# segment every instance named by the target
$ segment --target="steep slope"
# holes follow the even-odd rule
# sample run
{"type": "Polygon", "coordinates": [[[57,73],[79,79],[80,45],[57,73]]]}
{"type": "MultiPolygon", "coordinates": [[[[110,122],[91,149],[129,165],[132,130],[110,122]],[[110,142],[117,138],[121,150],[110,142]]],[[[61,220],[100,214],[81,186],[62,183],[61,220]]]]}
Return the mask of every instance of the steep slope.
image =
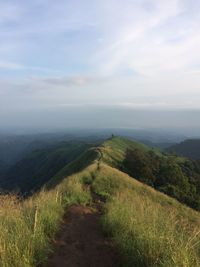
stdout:
{"type": "Polygon", "coordinates": [[[68,164],[67,164],[56,173],[46,184],[46,186],[48,189],[53,188],[57,185],[66,177],[72,174],[78,173],[79,172],[83,170],[90,165],[97,162],[101,159],[101,149],[100,149],[97,147],[93,147],[88,149],[80,155],[73,161],[68,164]]]}
{"type": "Polygon", "coordinates": [[[157,149],[151,148],[141,143],[124,138],[120,137],[113,137],[103,142],[101,145],[91,147],[81,154],[71,162],[67,164],[57,172],[47,184],[49,187],[58,184],[61,180],[67,176],[80,171],[89,165],[95,162],[102,161],[112,166],[120,168],[122,165],[124,160],[126,156],[126,150],[129,148],[135,149],[139,149],[143,151],[154,151],[161,156],[163,154],[157,149]]]}
{"type": "Polygon", "coordinates": [[[101,151],[101,156],[103,161],[111,166],[115,167],[127,173],[131,176],[163,192],[196,209],[200,210],[200,166],[199,162],[190,160],[182,157],[179,157],[161,152],[159,149],[152,148],[140,143],[123,138],[117,137],[113,137],[103,143],[100,149],[101,151]]]}
{"type": "Polygon", "coordinates": [[[94,161],[99,159],[109,165],[116,168],[145,183],[163,192],[196,209],[200,209],[200,164],[196,161],[192,161],[188,159],[164,153],[157,148],[153,148],[138,142],[119,137],[114,136],[104,142],[99,146],[95,146],[82,142],[75,141],[61,143],[48,149],[36,151],[32,153],[27,157],[15,165],[7,174],[5,179],[0,181],[0,185],[3,189],[12,190],[18,188],[23,194],[38,189],[49,181],[48,188],[53,187],[59,183],[65,177],[82,170],[94,161]]]}
{"type": "Polygon", "coordinates": [[[177,144],[176,144],[168,148],[167,149],[168,152],[174,152],[178,155],[184,156],[192,159],[196,159],[200,160],[200,139],[189,139],[177,144]]]}
{"type": "MultiPolygon", "coordinates": [[[[69,235],[76,225],[70,223],[70,212],[74,205],[79,206],[87,206],[90,211],[97,208],[93,198],[98,197],[98,204],[102,205],[102,217],[103,229],[113,241],[118,250],[119,262],[122,267],[142,266],[155,267],[166,267],[173,266],[200,267],[200,218],[199,213],[184,205],[174,199],[131,177],[113,166],[109,166],[111,147],[116,154],[112,157],[112,165],[125,162],[126,156],[126,149],[131,147],[133,150],[138,143],[130,143],[125,139],[113,138],[99,147],[87,150],[77,159],[68,164],[51,179],[47,186],[48,190],[43,190],[23,202],[19,203],[15,197],[13,201],[9,195],[1,197],[0,218],[0,266],[5,267],[9,266],[16,267],[31,267],[40,266],[46,261],[51,243],[48,241],[54,237],[61,222],[61,218],[65,211],[66,207],[72,206],[71,210],[67,208],[62,227],[69,235]],[[105,152],[109,145],[109,154],[105,152]],[[68,176],[72,171],[73,175],[68,176]]],[[[74,247],[82,254],[82,259],[87,259],[87,266],[95,266],[94,262],[103,262],[99,258],[99,253],[89,262],[87,248],[85,256],[82,248],[83,238],[81,234],[75,237],[74,244],[68,237],[66,241],[72,246],[64,243],[60,244],[60,248],[58,255],[67,260],[70,247],[74,247]]],[[[87,243],[98,244],[90,239],[94,236],[89,234],[87,238],[87,243]]],[[[78,222],[78,227],[81,233],[86,225],[78,222]]],[[[84,220],[86,215],[82,214],[79,220],[84,220]]],[[[94,223],[99,224],[100,218],[94,223]]]]}
{"type": "Polygon", "coordinates": [[[6,178],[0,183],[0,187],[1,187],[5,190],[10,190],[19,189],[23,193],[29,192],[32,190],[37,190],[47,182],[53,176],[61,169],[76,158],[82,153],[90,147],[91,145],[84,142],[74,141],[70,141],[68,142],[64,142],[57,145],[52,146],[48,149],[38,150],[33,152],[28,156],[20,161],[11,168],[9,170],[5,175],[6,178]]]}
{"type": "Polygon", "coordinates": [[[118,247],[121,257],[122,262],[120,266],[129,267],[135,266],[162,267],[177,266],[196,267],[200,265],[200,259],[198,251],[200,248],[200,214],[181,204],[177,201],[157,191],[146,185],[139,182],[118,170],[105,164],[101,164],[92,185],[93,190],[104,199],[106,203],[105,208],[105,213],[103,219],[103,226],[108,235],[111,235],[118,247]]]}
{"type": "Polygon", "coordinates": [[[0,161],[1,161],[8,167],[12,166],[35,150],[42,149],[46,148],[53,144],[57,142],[58,143],[57,138],[50,134],[39,134],[33,135],[29,134],[25,135],[1,135],[0,133],[0,161]]]}
{"type": "Polygon", "coordinates": [[[198,210],[200,209],[200,165],[198,162],[189,160],[185,158],[179,157],[161,152],[159,149],[152,148],[145,145],[144,144],[119,137],[113,137],[103,142],[99,147],[93,147],[86,151],[73,161],[61,168],[53,177],[48,184],[48,188],[54,186],[58,183],[65,177],[73,173],[80,171],[90,164],[99,160],[126,173],[135,178],[161,191],[198,210]]]}
{"type": "MultiPolygon", "coordinates": [[[[118,249],[118,265],[125,267],[139,266],[160,267],[178,266],[197,267],[200,263],[200,259],[198,253],[200,237],[199,235],[200,223],[200,218],[199,213],[181,204],[177,201],[143,184],[120,171],[103,163],[99,157],[98,160],[84,170],[74,176],[82,183],[84,188],[91,190],[91,196],[98,197],[104,207],[104,212],[102,220],[104,230],[110,238],[111,237],[118,249]]],[[[76,215],[77,220],[71,219],[71,209],[70,209],[56,243],[55,252],[50,259],[50,266],[60,266],[61,263],[73,263],[73,266],[107,266],[108,262],[105,256],[105,262],[102,262],[101,257],[95,250],[96,243],[99,238],[93,233],[94,225],[90,223],[94,215],[90,208],[83,209],[80,205],[71,208],[76,211],[76,215]],[[83,235],[81,233],[88,229],[85,240],[82,239],[83,235]],[[83,213],[80,220],[77,210],[83,213]],[[84,214],[84,210],[90,213],[88,216],[84,214]],[[73,232],[75,228],[76,236],[74,239],[73,232]],[[91,244],[93,245],[89,252],[88,250],[91,244]],[[68,243],[70,239],[73,244],[68,243]]],[[[105,252],[105,246],[101,246],[103,255],[105,252]]],[[[109,265],[115,267],[117,264],[109,265]]],[[[95,224],[99,224],[98,220],[95,224]]]]}
{"type": "MultiPolygon", "coordinates": [[[[178,266],[197,267],[200,263],[200,259],[198,254],[200,237],[199,233],[200,227],[200,218],[199,213],[183,205],[176,200],[138,181],[126,174],[115,168],[110,166],[104,162],[104,145],[103,148],[99,147],[98,150],[102,150],[94,162],[79,173],[78,172],[73,176],[83,183],[83,188],[91,188],[91,193],[99,197],[105,203],[105,212],[103,216],[103,227],[105,232],[112,237],[118,248],[121,260],[120,265],[125,267],[140,266],[161,267],[178,266]]],[[[64,246],[61,250],[65,250],[64,246]]]]}
{"type": "Polygon", "coordinates": [[[156,154],[162,156],[162,152],[160,150],[156,148],[152,148],[142,143],[124,138],[120,137],[114,136],[103,143],[101,147],[102,155],[102,159],[107,163],[114,166],[120,166],[124,160],[126,156],[126,153],[127,149],[133,149],[131,150],[137,149],[144,152],[154,151],[156,154]]]}

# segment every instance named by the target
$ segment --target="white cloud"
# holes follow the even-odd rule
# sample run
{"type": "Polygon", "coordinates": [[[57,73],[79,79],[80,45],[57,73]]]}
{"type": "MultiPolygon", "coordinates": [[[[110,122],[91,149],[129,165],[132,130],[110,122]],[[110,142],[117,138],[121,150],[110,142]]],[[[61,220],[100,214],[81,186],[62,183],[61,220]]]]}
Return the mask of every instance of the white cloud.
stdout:
{"type": "MultiPolygon", "coordinates": [[[[101,72],[109,74],[119,73],[120,70],[131,68],[134,72],[147,76],[153,76],[162,75],[166,72],[182,72],[191,68],[191,65],[200,63],[200,57],[197,52],[200,45],[200,32],[199,28],[200,22],[199,17],[193,17],[193,14],[190,14],[190,10],[186,10],[186,6],[184,6],[182,1],[147,1],[152,4],[150,11],[143,8],[146,1],[133,1],[127,10],[125,14],[129,19],[124,21],[123,12],[123,5],[116,8],[122,8],[121,16],[118,21],[114,20],[111,30],[109,39],[105,43],[104,49],[98,53],[96,60],[99,63],[101,72]],[[194,30],[191,30],[191,20],[193,20],[193,25],[194,30]]],[[[113,7],[113,14],[117,10],[113,7]]]]}
{"type": "Polygon", "coordinates": [[[15,70],[19,70],[24,69],[24,66],[20,64],[14,62],[4,61],[0,61],[0,69],[6,69],[15,70]]]}
{"type": "Polygon", "coordinates": [[[2,85],[0,89],[1,96],[0,105],[16,107],[22,105],[36,107],[41,106],[95,104],[142,107],[151,107],[156,106],[160,108],[183,107],[200,106],[200,75],[200,56],[198,52],[200,45],[200,20],[199,16],[200,4],[196,1],[170,0],[109,0],[63,1],[13,1],[0,1],[0,81],[2,85]]]}

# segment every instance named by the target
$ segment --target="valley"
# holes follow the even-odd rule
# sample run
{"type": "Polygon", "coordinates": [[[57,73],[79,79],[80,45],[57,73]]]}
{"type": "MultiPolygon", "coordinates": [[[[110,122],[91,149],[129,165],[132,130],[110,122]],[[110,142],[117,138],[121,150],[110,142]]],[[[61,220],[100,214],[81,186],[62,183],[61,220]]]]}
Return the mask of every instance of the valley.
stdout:
{"type": "MultiPolygon", "coordinates": [[[[176,200],[177,196],[157,191],[143,165],[138,165],[142,172],[137,169],[128,168],[127,162],[127,151],[141,152],[146,167],[148,166],[149,154],[157,163],[172,164],[184,164],[189,160],[165,153],[158,149],[153,149],[143,144],[121,137],[113,136],[100,144],[89,144],[80,148],[80,144],[69,145],[67,154],[62,154],[62,148],[55,147],[55,157],[51,157],[53,150],[49,151],[50,157],[45,157],[48,163],[46,171],[50,166],[54,167],[55,173],[52,177],[47,179],[40,189],[34,185],[37,190],[23,200],[12,194],[0,196],[1,203],[0,212],[0,262],[2,267],[64,266],[67,264],[71,266],[118,266],[113,261],[117,257],[117,263],[124,267],[141,266],[160,267],[179,266],[198,267],[200,263],[199,250],[200,234],[199,236],[200,222],[199,213],[184,204],[185,199],[176,200]],[[71,156],[75,150],[74,158],[57,168],[56,158],[62,155],[67,158],[68,152],[71,156]],[[88,226],[88,236],[84,238],[88,226]],[[104,264],[101,260],[103,256],[106,260],[104,264]],[[147,175],[145,181],[143,174],[147,175]],[[101,246],[100,252],[97,246],[101,246]]],[[[180,191],[179,184],[173,180],[165,180],[180,191]]],[[[196,181],[190,181],[188,176],[187,183],[195,185],[196,181]]],[[[141,164],[139,159],[135,155],[131,160],[136,160],[141,164]]],[[[198,182],[198,174],[197,169],[195,173],[198,182]]],[[[31,178],[37,184],[37,179],[31,178]]],[[[158,186],[157,190],[163,191],[158,186]]],[[[155,179],[160,179],[158,175],[155,179]]]]}

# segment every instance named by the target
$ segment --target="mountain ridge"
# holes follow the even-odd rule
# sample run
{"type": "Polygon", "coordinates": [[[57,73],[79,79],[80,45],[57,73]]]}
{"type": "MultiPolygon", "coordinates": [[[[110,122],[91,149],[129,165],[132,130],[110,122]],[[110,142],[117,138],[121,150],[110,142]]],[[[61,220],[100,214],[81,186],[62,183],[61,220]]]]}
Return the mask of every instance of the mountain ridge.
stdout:
{"type": "MultiPolygon", "coordinates": [[[[93,249],[92,265],[88,251],[85,247],[92,237],[93,230],[87,234],[87,243],[78,233],[70,240],[69,235],[74,229],[69,217],[72,210],[78,210],[87,211],[87,214],[80,214],[80,218],[73,219],[73,224],[78,225],[79,233],[85,233],[82,228],[81,220],[95,216],[97,205],[101,205],[100,213],[95,223],[101,225],[101,233],[98,240],[93,240],[95,245],[100,240],[106,235],[112,242],[112,246],[116,247],[119,265],[126,267],[138,266],[161,267],[176,266],[199,267],[200,263],[199,251],[200,237],[199,231],[200,227],[200,217],[198,212],[173,198],[140,181],[134,177],[120,170],[127,159],[127,149],[142,156],[142,160],[149,156],[154,156],[166,161],[167,155],[160,153],[153,153],[151,149],[137,143],[132,143],[128,140],[115,137],[108,140],[99,146],[94,146],[87,149],[76,158],[63,167],[53,178],[48,181],[46,186],[22,201],[11,195],[0,195],[1,204],[0,211],[0,247],[8,248],[1,251],[0,264],[3,267],[11,266],[16,267],[20,266],[35,267],[45,263],[47,259],[52,260],[52,255],[48,252],[53,249],[52,242],[56,245],[55,256],[58,261],[74,259],[74,255],[69,255],[71,246],[75,255],[81,255],[81,261],[78,266],[84,266],[82,261],[93,267],[95,262],[99,261],[98,254],[93,249]],[[55,235],[60,232],[67,238],[57,239],[55,235]],[[115,151],[115,155],[112,156],[111,150],[115,151]],[[61,232],[66,228],[66,232],[61,232]]],[[[176,159],[176,164],[182,161],[176,159]]]]}
{"type": "Polygon", "coordinates": [[[182,143],[174,144],[174,145],[167,148],[166,151],[168,152],[175,153],[178,155],[187,157],[193,159],[200,160],[200,139],[187,139],[181,142],[182,143]]]}
{"type": "Polygon", "coordinates": [[[92,147],[87,150],[75,160],[68,164],[55,175],[47,184],[48,187],[56,184],[64,178],[69,175],[80,171],[94,162],[98,162],[98,164],[104,163],[121,171],[126,173],[132,177],[168,195],[177,199],[181,202],[186,204],[189,206],[198,210],[200,209],[200,194],[199,190],[200,178],[200,165],[194,161],[194,163],[182,157],[177,157],[169,154],[169,155],[159,149],[149,147],[141,143],[130,140],[120,137],[113,136],[105,141],[99,146],[92,147]]]}

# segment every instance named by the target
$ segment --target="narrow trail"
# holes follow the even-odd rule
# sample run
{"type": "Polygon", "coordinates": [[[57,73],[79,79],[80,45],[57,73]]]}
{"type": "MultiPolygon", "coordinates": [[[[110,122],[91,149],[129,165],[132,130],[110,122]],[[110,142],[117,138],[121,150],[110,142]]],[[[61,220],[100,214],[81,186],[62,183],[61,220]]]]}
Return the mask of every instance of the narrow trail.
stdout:
{"type": "Polygon", "coordinates": [[[67,209],[61,229],[56,238],[54,248],[54,252],[48,262],[47,266],[50,267],[116,267],[116,254],[111,242],[111,241],[106,238],[105,237],[102,232],[99,221],[101,216],[99,212],[96,212],[90,208],[79,205],[75,205],[67,209]]]}
{"type": "Polygon", "coordinates": [[[101,228],[100,221],[102,213],[102,203],[100,198],[96,194],[92,193],[93,201],[95,208],[82,206],[83,205],[74,205],[66,209],[61,228],[54,241],[54,253],[50,257],[47,264],[47,267],[117,267],[117,254],[112,242],[103,233],[101,228]]]}

